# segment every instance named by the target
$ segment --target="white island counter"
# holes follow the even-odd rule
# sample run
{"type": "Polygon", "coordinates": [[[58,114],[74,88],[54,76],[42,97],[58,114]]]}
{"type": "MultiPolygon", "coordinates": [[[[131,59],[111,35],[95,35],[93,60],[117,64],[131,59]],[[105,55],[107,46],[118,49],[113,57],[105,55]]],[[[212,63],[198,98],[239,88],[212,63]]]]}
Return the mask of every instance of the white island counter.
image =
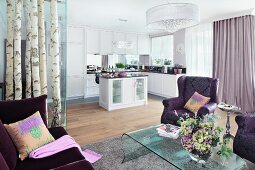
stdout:
{"type": "Polygon", "coordinates": [[[145,76],[141,75],[141,76],[130,77],[120,78],[105,78],[101,77],[99,81],[99,94],[99,105],[109,111],[122,108],[138,106],[147,104],[148,97],[147,84],[147,76],[145,76]]]}

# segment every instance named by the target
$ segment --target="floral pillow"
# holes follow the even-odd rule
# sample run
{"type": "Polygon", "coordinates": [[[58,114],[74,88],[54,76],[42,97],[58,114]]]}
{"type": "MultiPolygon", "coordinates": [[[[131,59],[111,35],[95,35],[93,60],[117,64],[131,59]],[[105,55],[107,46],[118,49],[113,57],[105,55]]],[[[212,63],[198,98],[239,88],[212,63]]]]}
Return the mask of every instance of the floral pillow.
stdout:
{"type": "Polygon", "coordinates": [[[38,148],[55,140],[46,127],[40,115],[39,111],[37,111],[37,112],[25,119],[8,125],[4,125],[14,142],[19,152],[19,156],[21,160],[23,160],[28,156],[30,152],[38,148]]]}
{"type": "Polygon", "coordinates": [[[202,95],[197,92],[195,92],[187,102],[184,107],[186,109],[194,113],[197,113],[199,109],[209,102],[210,101],[210,97],[206,97],[202,95]]]}

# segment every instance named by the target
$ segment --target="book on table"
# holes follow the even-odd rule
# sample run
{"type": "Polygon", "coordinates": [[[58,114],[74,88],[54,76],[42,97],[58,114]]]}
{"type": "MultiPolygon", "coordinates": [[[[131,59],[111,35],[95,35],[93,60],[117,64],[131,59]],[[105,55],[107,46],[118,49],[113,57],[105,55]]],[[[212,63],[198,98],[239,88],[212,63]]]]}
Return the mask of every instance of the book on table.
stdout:
{"type": "Polygon", "coordinates": [[[180,136],[179,135],[180,127],[174,125],[168,124],[162,124],[161,126],[156,129],[159,135],[159,136],[171,138],[176,139],[180,136]]]}

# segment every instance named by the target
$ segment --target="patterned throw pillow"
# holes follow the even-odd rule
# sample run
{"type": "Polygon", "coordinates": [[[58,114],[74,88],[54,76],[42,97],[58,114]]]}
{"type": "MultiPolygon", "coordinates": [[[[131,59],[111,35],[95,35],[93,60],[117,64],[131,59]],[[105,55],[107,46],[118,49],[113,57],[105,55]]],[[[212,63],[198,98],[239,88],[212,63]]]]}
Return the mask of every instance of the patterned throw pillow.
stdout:
{"type": "Polygon", "coordinates": [[[196,92],[195,92],[187,102],[184,107],[186,109],[194,113],[197,113],[199,109],[209,102],[210,101],[210,97],[206,97],[196,92]]]}
{"type": "Polygon", "coordinates": [[[14,142],[19,152],[19,156],[21,160],[23,160],[28,156],[30,152],[38,148],[55,140],[46,127],[40,115],[39,111],[36,112],[36,113],[23,120],[7,125],[4,125],[14,142]]]}

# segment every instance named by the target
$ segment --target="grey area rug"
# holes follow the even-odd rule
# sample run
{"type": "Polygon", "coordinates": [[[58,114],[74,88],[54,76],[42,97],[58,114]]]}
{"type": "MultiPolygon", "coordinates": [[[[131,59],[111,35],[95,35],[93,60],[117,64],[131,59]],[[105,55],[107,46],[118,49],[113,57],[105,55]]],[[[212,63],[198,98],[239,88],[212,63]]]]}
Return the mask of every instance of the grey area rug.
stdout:
{"type": "Polygon", "coordinates": [[[114,138],[101,142],[87,145],[82,148],[85,149],[90,149],[98,153],[103,155],[102,159],[92,165],[97,170],[176,170],[176,168],[156,155],[152,153],[148,153],[147,155],[143,156],[137,158],[124,163],[122,163],[122,162],[124,155],[122,149],[122,147],[121,138],[114,138]]]}

